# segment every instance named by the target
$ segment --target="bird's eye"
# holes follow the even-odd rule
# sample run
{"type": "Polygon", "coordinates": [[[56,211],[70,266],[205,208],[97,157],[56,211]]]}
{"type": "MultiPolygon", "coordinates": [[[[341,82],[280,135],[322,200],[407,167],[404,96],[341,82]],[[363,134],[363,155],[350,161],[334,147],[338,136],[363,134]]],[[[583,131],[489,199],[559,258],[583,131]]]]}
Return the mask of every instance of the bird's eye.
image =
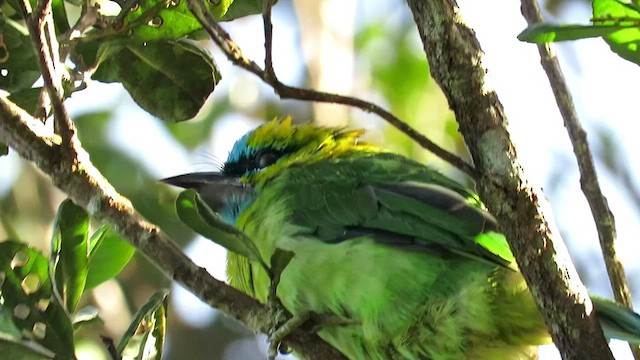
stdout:
{"type": "Polygon", "coordinates": [[[278,155],[272,152],[264,152],[258,156],[258,161],[257,161],[259,168],[265,168],[274,163],[278,160],[278,155]]]}

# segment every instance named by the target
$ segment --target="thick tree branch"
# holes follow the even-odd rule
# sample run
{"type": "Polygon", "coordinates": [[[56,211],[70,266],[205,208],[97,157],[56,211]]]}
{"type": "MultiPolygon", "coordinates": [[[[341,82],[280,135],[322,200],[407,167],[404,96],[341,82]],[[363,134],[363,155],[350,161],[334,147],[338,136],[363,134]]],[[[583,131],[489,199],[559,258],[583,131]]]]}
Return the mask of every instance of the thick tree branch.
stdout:
{"type": "Polygon", "coordinates": [[[482,51],[473,31],[463,23],[455,0],[407,0],[414,17],[431,67],[431,74],[440,85],[447,97],[478,170],[477,184],[479,193],[491,211],[497,218],[508,239],[521,270],[543,315],[548,328],[564,359],[612,359],[612,355],[605,341],[586,290],[580,281],[563,242],[557,234],[553,234],[541,210],[538,195],[527,182],[506,127],[507,121],[501,104],[493,90],[486,88],[484,79],[486,71],[482,63],[482,51]]]}
{"type": "MultiPolygon", "coordinates": [[[[206,270],[197,266],[156,226],[145,221],[134,209],[128,200],[119,194],[90,162],[89,156],[76,140],[72,144],[74,149],[61,145],[60,136],[52,133],[39,121],[35,119],[4,97],[0,97],[0,140],[12,148],[24,158],[35,163],[40,170],[49,175],[55,185],[67,194],[74,202],[87,210],[93,218],[110,225],[148,257],[165,275],[179,283],[210,305],[245,324],[253,331],[267,333],[271,322],[269,309],[243,293],[210,276],[206,270]]],[[[314,359],[344,359],[341,354],[318,337],[299,330],[294,332],[286,338],[286,343],[307,358],[314,359]]]]}
{"type": "MultiPolygon", "coordinates": [[[[581,177],[581,188],[589,204],[597,230],[600,244],[611,286],[615,299],[629,308],[633,307],[631,296],[624,269],[616,254],[615,245],[616,235],[615,220],[607,201],[600,187],[586,132],[583,128],[579,119],[569,90],[557,59],[550,49],[550,44],[537,44],[538,49],[541,59],[541,64],[548,78],[559,109],[571,141],[581,177]]],[[[536,0],[522,0],[521,11],[529,25],[542,22],[542,17],[536,0]]],[[[640,352],[639,347],[629,344],[636,360],[640,359],[640,352]]]]}
{"type": "Polygon", "coordinates": [[[272,45],[271,0],[266,1],[265,8],[263,15],[265,27],[265,69],[261,68],[256,62],[245,57],[240,49],[227,33],[204,7],[201,0],[187,0],[188,8],[200,22],[211,38],[232,63],[257,76],[264,82],[272,87],[276,93],[283,99],[289,99],[340,104],[350,106],[368,112],[376,114],[404,133],[423,147],[472,177],[476,174],[474,168],[456,155],[440,147],[391,113],[376,104],[357,98],[307,89],[288,86],[279,81],[273,69],[272,62],[272,45]]]}

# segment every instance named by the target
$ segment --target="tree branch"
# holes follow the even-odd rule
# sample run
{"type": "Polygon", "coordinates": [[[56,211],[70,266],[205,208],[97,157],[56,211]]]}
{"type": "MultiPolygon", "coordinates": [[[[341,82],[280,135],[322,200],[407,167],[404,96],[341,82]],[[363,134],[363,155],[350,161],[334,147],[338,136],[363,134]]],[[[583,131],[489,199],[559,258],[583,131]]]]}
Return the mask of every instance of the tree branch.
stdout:
{"type": "Polygon", "coordinates": [[[263,24],[265,41],[264,45],[265,49],[265,67],[264,71],[267,78],[272,81],[279,82],[275,73],[273,66],[273,50],[273,27],[271,17],[272,12],[272,8],[274,4],[274,0],[264,0],[263,20],[263,24]]]}
{"type": "MultiPolygon", "coordinates": [[[[71,144],[72,148],[60,145],[61,141],[60,136],[52,133],[39,121],[35,119],[4,97],[0,97],[0,140],[12,148],[24,158],[36,164],[38,168],[49,176],[54,184],[63,191],[77,204],[87,210],[92,217],[111,226],[149,258],[158,268],[164,274],[182,285],[204,301],[227,315],[240,321],[254,331],[266,333],[271,323],[269,308],[241,292],[210,276],[206,270],[197,266],[156,226],[145,221],[133,208],[129,200],[120,195],[91,163],[88,155],[77,141],[71,144]]],[[[308,359],[344,359],[340,353],[317,336],[297,330],[286,338],[286,343],[308,359]]]]}
{"type": "Polygon", "coordinates": [[[581,283],[562,240],[557,234],[553,234],[542,212],[538,194],[531,188],[517,159],[516,152],[506,128],[507,121],[501,104],[494,92],[486,88],[484,79],[486,71],[482,64],[482,51],[473,31],[462,22],[455,0],[407,0],[413,14],[430,64],[431,74],[443,90],[456,117],[479,174],[477,184],[481,197],[498,220],[510,244],[522,273],[542,313],[550,333],[564,359],[612,359],[612,355],[606,343],[599,325],[593,313],[593,306],[584,287],[581,283]]]}
{"type": "Polygon", "coordinates": [[[418,144],[472,177],[476,175],[474,167],[454,154],[442,148],[421,134],[406,123],[376,104],[357,98],[307,89],[288,86],[279,81],[273,69],[272,62],[272,47],[271,0],[266,1],[263,16],[265,27],[265,69],[261,68],[257,63],[245,57],[240,49],[227,33],[204,7],[200,0],[187,0],[188,8],[200,22],[211,38],[232,63],[257,76],[264,82],[272,87],[281,99],[289,99],[340,104],[357,108],[363,111],[376,114],[407,135],[418,144]]]}
{"type": "Polygon", "coordinates": [[[63,103],[64,92],[62,86],[63,69],[64,67],[60,61],[57,42],[55,35],[51,6],[51,0],[39,0],[35,12],[33,12],[29,0],[21,0],[20,4],[27,27],[34,47],[40,70],[53,109],[56,132],[62,137],[63,144],[70,144],[76,139],[76,135],[75,127],[69,116],[63,103]]]}
{"type": "MultiPolygon", "coordinates": [[[[615,245],[616,235],[615,220],[607,201],[600,187],[592,155],[585,131],[582,127],[573,103],[572,97],[557,59],[551,50],[549,44],[537,44],[541,60],[541,64],[547,76],[570,139],[581,177],[581,187],[589,205],[597,229],[600,245],[615,300],[630,308],[634,307],[624,269],[616,254],[615,245]]],[[[523,16],[530,25],[542,22],[542,17],[536,0],[522,0],[521,8],[523,16]]],[[[629,344],[635,359],[640,359],[640,348],[635,345],[629,344]]]]}

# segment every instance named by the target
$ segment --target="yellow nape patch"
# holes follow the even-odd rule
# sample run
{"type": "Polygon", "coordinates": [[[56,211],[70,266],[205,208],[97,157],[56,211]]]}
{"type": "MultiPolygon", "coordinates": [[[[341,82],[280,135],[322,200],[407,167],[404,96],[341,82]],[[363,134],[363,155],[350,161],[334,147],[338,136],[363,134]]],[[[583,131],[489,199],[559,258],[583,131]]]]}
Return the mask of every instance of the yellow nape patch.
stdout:
{"type": "Polygon", "coordinates": [[[248,140],[247,145],[251,147],[261,147],[268,146],[278,148],[285,148],[298,146],[302,148],[317,146],[326,139],[343,130],[339,128],[326,128],[318,127],[312,124],[293,124],[291,116],[281,119],[276,118],[269,122],[257,128],[248,140]]]}
{"type": "Polygon", "coordinates": [[[288,116],[282,119],[276,118],[266,123],[255,129],[254,134],[252,137],[252,140],[262,139],[274,136],[281,137],[290,137],[293,132],[295,127],[292,124],[292,118],[288,116]]]}
{"type": "Polygon", "coordinates": [[[319,127],[313,124],[293,124],[291,116],[281,119],[277,118],[255,129],[248,139],[246,145],[250,148],[256,149],[265,148],[286,150],[290,152],[276,163],[257,173],[248,175],[247,180],[258,178],[267,179],[277,174],[283,169],[300,162],[308,164],[322,159],[333,158],[352,151],[383,151],[378,148],[365,142],[359,141],[359,137],[366,131],[360,129],[354,130],[338,127],[319,127]]]}

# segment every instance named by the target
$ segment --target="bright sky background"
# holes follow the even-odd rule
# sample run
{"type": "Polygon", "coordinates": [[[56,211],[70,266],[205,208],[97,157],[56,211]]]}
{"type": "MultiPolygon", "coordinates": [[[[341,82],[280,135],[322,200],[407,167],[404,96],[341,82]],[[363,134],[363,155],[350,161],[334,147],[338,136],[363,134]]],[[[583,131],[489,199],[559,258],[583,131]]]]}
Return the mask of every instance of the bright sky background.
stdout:
{"type": "MultiPolygon", "coordinates": [[[[564,230],[573,258],[589,262],[590,273],[581,275],[592,293],[611,297],[602,260],[596,256],[598,249],[597,235],[588,206],[579,188],[579,177],[568,138],[539,61],[535,46],[519,42],[515,37],[526,25],[520,13],[520,2],[515,0],[459,0],[463,16],[475,31],[485,52],[485,65],[510,121],[510,131],[516,144],[519,157],[531,181],[539,187],[551,188],[550,176],[560,163],[565,167],[560,178],[554,177],[562,191],[546,194],[552,205],[557,225],[564,230]]],[[[631,86],[640,83],[640,68],[612,54],[602,40],[592,38],[555,47],[574,96],[579,115],[587,131],[604,128],[609,129],[624,151],[621,155],[630,166],[635,179],[639,178],[640,168],[634,156],[639,150],[637,119],[637,89],[631,86]]],[[[69,103],[72,115],[101,107],[117,107],[117,119],[112,124],[112,138],[118,147],[141,159],[150,172],[160,178],[202,169],[208,153],[224,160],[234,140],[259,123],[255,120],[232,114],[217,123],[212,140],[204,147],[189,154],[173,141],[151,116],[138,108],[119,86],[94,83],[87,90],[73,96],[69,103]]],[[[616,218],[619,254],[632,280],[632,289],[640,289],[638,253],[639,215],[612,181],[606,170],[600,170],[601,183],[616,218]]],[[[289,14],[276,5],[274,14],[276,70],[285,83],[296,82],[302,75],[300,64],[303,60],[296,51],[297,29],[289,14]]],[[[212,97],[231,97],[237,107],[250,107],[273,93],[255,78],[232,67],[217,51],[213,51],[224,78],[212,97]]],[[[248,57],[262,62],[263,56],[262,30],[260,17],[252,17],[224,25],[248,57]]],[[[207,326],[216,313],[180,287],[174,286],[172,303],[179,314],[196,326],[207,326]]],[[[219,279],[224,279],[224,251],[210,241],[201,239],[188,246],[186,252],[219,279]]],[[[358,18],[393,16],[409,11],[401,0],[359,1],[357,9],[358,18]]],[[[568,6],[557,21],[587,23],[590,16],[590,10],[582,3],[568,6]]],[[[0,194],[8,190],[18,171],[0,171],[0,194]]],[[[16,169],[18,163],[14,154],[0,158],[0,169],[16,169]]],[[[630,359],[626,343],[617,343],[612,346],[618,359],[630,359]]],[[[541,359],[560,358],[550,346],[541,353],[541,359]]],[[[640,293],[635,291],[636,308],[640,308],[640,293]]],[[[335,23],[340,24],[340,12],[334,12],[335,23]]],[[[592,147],[598,147],[592,136],[592,147]]]]}

